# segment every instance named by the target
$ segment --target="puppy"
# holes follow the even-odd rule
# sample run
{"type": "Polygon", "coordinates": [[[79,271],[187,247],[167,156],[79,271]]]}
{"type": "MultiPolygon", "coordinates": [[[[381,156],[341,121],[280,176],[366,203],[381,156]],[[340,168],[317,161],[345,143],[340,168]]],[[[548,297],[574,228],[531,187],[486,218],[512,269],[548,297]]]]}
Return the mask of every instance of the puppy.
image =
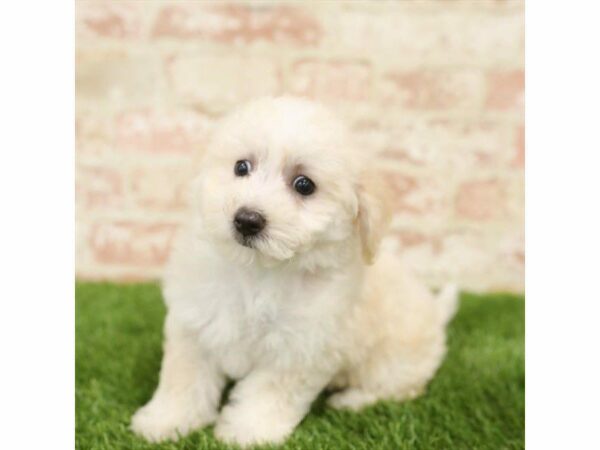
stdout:
{"type": "Polygon", "coordinates": [[[382,399],[407,400],[420,394],[443,360],[445,352],[445,329],[456,308],[456,290],[450,286],[435,298],[388,253],[375,257],[389,218],[380,180],[367,175],[364,156],[353,147],[342,124],[325,108],[302,99],[285,97],[256,100],[225,118],[215,132],[193,185],[193,215],[175,244],[162,286],[168,310],[164,330],[164,352],[159,385],[151,401],[134,415],[131,429],[151,441],[170,440],[215,422],[215,436],[224,441],[241,445],[282,442],[303,419],[318,394],[327,387],[339,390],[328,399],[331,406],[356,410],[382,399]],[[221,395],[227,380],[237,381],[225,406],[219,411],[221,395]]]}

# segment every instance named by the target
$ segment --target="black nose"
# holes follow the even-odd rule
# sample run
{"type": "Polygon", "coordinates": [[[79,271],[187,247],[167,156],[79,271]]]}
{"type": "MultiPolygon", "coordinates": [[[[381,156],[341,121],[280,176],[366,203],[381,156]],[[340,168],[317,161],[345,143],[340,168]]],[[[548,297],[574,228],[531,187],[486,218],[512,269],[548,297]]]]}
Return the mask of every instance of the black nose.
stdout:
{"type": "Polygon", "coordinates": [[[236,213],[234,219],[234,223],[236,230],[244,236],[252,236],[257,234],[266,226],[266,219],[258,212],[242,207],[236,213]]]}

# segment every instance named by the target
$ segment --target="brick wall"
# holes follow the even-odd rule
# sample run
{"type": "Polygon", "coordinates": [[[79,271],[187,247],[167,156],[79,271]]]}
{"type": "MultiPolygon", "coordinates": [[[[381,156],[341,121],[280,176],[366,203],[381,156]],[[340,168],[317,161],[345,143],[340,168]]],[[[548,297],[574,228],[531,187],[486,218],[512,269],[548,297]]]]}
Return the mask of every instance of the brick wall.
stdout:
{"type": "Polygon", "coordinates": [[[411,1],[281,2],[77,1],[76,8],[76,245],[78,278],[127,280],[157,277],[186,209],[185,184],[190,175],[190,162],[201,151],[216,119],[238,103],[263,94],[293,93],[321,100],[342,114],[351,125],[356,141],[372,153],[392,183],[397,196],[392,243],[403,258],[433,286],[453,277],[468,289],[522,291],[524,282],[524,28],[523,3],[517,0],[417,0],[411,1]]]}

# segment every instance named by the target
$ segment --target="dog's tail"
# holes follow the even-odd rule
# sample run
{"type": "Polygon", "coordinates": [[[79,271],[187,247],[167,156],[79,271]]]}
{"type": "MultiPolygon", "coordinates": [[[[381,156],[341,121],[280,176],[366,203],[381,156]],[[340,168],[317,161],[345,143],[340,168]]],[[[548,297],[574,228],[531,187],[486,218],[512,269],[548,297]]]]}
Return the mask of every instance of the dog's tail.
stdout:
{"type": "Polygon", "coordinates": [[[456,313],[458,308],[458,287],[454,284],[448,284],[441,289],[437,295],[436,302],[439,306],[440,316],[444,325],[448,324],[452,319],[456,313]]]}

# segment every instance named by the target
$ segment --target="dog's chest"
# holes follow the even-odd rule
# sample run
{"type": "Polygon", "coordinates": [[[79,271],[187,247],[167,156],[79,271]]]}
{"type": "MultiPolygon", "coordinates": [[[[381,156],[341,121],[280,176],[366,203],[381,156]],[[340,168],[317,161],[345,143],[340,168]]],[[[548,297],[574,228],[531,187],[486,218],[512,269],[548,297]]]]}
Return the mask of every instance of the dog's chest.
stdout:
{"type": "Polygon", "coordinates": [[[221,288],[221,298],[216,302],[211,302],[210,311],[206,310],[204,325],[199,329],[201,343],[209,348],[225,372],[233,378],[240,378],[258,363],[265,362],[286,350],[302,333],[304,329],[311,326],[311,301],[306,301],[316,295],[314,288],[305,282],[301,277],[270,274],[260,276],[235,273],[225,289],[221,288]]]}

